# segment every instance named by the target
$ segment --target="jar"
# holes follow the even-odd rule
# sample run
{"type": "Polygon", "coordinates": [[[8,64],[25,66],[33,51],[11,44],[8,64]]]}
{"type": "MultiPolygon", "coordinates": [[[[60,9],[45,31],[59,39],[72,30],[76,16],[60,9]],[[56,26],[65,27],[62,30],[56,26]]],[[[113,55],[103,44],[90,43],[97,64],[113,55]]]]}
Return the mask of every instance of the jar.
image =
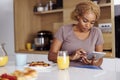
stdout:
{"type": "Polygon", "coordinates": [[[50,0],[49,3],[48,8],[49,6],[49,10],[50,10],[54,9],[52,8],[53,4],[52,0],[50,0]]]}
{"type": "Polygon", "coordinates": [[[5,66],[8,62],[8,57],[7,53],[4,48],[4,44],[2,44],[4,43],[0,44],[0,67],[3,66],[5,66]]]}
{"type": "Polygon", "coordinates": [[[39,12],[44,11],[44,9],[41,3],[40,3],[37,8],[38,13],[39,12]]]}

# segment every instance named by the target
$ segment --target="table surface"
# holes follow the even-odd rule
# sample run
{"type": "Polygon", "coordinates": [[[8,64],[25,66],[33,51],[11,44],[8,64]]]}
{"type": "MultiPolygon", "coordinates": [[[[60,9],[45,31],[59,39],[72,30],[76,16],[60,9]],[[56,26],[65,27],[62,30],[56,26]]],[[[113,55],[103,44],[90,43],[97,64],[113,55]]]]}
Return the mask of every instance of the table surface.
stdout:
{"type": "MultiPolygon", "coordinates": [[[[56,64],[54,64],[51,68],[42,70],[39,71],[38,74],[37,80],[41,80],[39,79],[44,80],[79,80],[77,79],[84,80],[120,80],[120,76],[119,78],[120,72],[112,71],[103,70],[93,69],[86,68],[74,67],[70,66],[69,69],[64,70],[60,70],[58,69],[56,64]]],[[[0,74],[5,73],[11,73],[15,70],[17,69],[21,70],[25,68],[26,67],[20,66],[15,66],[15,63],[13,62],[9,62],[6,66],[2,67],[0,67],[0,74]]]]}

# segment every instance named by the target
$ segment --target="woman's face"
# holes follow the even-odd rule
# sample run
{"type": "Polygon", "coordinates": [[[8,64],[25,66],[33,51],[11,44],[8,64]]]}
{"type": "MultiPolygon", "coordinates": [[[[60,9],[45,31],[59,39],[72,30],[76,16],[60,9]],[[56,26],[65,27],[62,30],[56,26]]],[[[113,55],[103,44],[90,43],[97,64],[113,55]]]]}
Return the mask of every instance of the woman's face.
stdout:
{"type": "Polygon", "coordinates": [[[90,29],[94,26],[96,19],[96,17],[94,13],[92,12],[86,12],[83,16],[79,16],[79,18],[78,25],[81,32],[86,32],[90,31],[90,29]]]}

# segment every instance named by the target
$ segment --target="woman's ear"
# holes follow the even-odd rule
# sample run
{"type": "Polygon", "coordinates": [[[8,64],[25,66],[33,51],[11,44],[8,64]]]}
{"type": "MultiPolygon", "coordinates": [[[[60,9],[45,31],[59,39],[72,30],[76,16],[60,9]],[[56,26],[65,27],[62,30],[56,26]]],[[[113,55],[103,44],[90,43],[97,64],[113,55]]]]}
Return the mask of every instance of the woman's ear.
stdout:
{"type": "Polygon", "coordinates": [[[81,16],[77,16],[77,20],[79,21],[80,17],[81,16]]]}
{"type": "Polygon", "coordinates": [[[79,17],[81,16],[77,16],[77,19],[81,18],[79,17]]]}

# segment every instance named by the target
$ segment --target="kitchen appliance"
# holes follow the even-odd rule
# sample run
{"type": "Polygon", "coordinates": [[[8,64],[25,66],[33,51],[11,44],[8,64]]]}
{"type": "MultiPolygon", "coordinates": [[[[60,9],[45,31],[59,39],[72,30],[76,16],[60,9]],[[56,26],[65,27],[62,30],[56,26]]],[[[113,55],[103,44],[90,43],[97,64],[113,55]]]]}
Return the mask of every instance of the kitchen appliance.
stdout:
{"type": "Polygon", "coordinates": [[[51,45],[53,39],[53,35],[51,31],[43,30],[41,32],[40,30],[37,34],[37,36],[34,40],[35,46],[35,50],[46,51],[48,51],[50,49],[50,45],[51,45]]]}

